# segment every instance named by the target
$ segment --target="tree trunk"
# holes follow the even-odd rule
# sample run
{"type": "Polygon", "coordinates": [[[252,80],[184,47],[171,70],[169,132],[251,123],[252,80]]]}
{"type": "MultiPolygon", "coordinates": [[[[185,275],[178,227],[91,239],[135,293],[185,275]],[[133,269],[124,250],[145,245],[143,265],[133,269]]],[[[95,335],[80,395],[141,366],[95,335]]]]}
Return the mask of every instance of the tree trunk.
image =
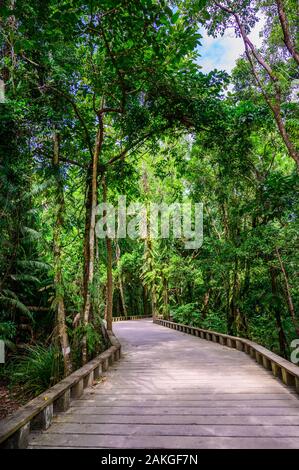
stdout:
{"type": "MultiPolygon", "coordinates": [[[[112,331],[112,327],[113,305],[113,286],[112,263],[112,244],[111,239],[106,235],[107,262],[107,284],[106,307],[106,311],[105,309],[106,316],[107,330],[112,331]]],[[[107,204],[107,189],[105,177],[103,177],[102,185],[103,187],[103,202],[107,204]]],[[[106,211],[104,211],[103,217],[107,217],[106,211]]]]}
{"type": "Polygon", "coordinates": [[[210,288],[205,292],[203,302],[202,315],[202,319],[203,321],[206,317],[208,312],[210,299],[211,288],[210,288]]]}
{"type": "Polygon", "coordinates": [[[90,226],[92,203],[92,165],[90,165],[88,169],[86,181],[85,219],[84,243],[83,250],[84,263],[83,268],[83,299],[86,299],[88,290],[89,268],[89,238],[90,226]]]}
{"type": "Polygon", "coordinates": [[[284,332],[282,323],[281,319],[280,308],[277,301],[279,297],[278,292],[276,278],[277,274],[275,269],[271,265],[269,269],[270,273],[271,283],[272,292],[274,300],[273,305],[273,309],[277,326],[278,332],[278,336],[281,356],[286,358],[287,356],[287,344],[285,332],[284,332]]]}
{"type": "Polygon", "coordinates": [[[169,305],[168,288],[168,284],[167,279],[163,276],[162,272],[161,274],[163,285],[163,314],[164,318],[168,319],[169,317],[169,305]]]}
{"type": "Polygon", "coordinates": [[[287,299],[288,308],[292,322],[294,326],[296,333],[297,337],[299,337],[299,328],[298,321],[296,317],[294,306],[291,293],[291,288],[289,282],[287,273],[285,268],[279,251],[277,247],[276,248],[276,254],[279,261],[285,284],[286,295],[287,299]]]}
{"type": "MultiPolygon", "coordinates": [[[[85,291],[84,295],[84,305],[82,315],[82,319],[83,329],[86,329],[89,322],[92,302],[91,295],[91,289],[94,277],[95,245],[95,236],[96,214],[97,205],[98,179],[98,167],[99,157],[103,141],[103,126],[102,117],[99,117],[99,124],[97,132],[91,167],[91,181],[90,198],[89,203],[90,207],[89,216],[87,213],[86,220],[88,224],[86,231],[86,244],[84,247],[84,252],[86,267],[84,272],[85,278],[83,284],[85,291]]],[[[84,365],[88,359],[87,348],[87,342],[86,331],[84,331],[82,342],[82,361],[84,365]]]]}
{"type": "MultiPolygon", "coordinates": [[[[144,248],[144,256],[146,260],[149,260],[149,271],[153,270],[152,246],[152,241],[150,237],[150,223],[148,213],[148,203],[145,211],[147,211],[146,218],[146,223],[147,227],[144,248]]],[[[150,286],[151,300],[151,308],[153,319],[157,316],[157,294],[155,281],[153,281],[150,286]]],[[[145,198],[147,201],[149,192],[148,179],[147,170],[144,166],[142,180],[143,189],[145,196],[145,198]]]]}
{"type": "Polygon", "coordinates": [[[72,368],[69,341],[65,319],[66,319],[65,311],[63,282],[61,256],[61,232],[63,223],[64,205],[63,182],[61,178],[59,164],[59,135],[55,130],[53,138],[54,143],[53,160],[53,168],[55,173],[56,187],[56,199],[55,203],[56,207],[56,219],[54,224],[53,235],[54,273],[54,280],[55,296],[57,319],[57,326],[59,341],[63,356],[64,364],[64,376],[70,375],[72,368]]]}
{"type": "MultiPolygon", "coordinates": [[[[14,14],[15,6],[15,0],[10,0],[8,6],[9,10],[13,13],[7,17],[6,22],[0,17],[0,27],[4,32],[2,37],[1,52],[1,57],[7,59],[7,62],[2,63],[1,72],[1,78],[3,78],[3,87],[7,86],[8,82],[10,82],[10,88],[15,96],[15,87],[14,72],[17,65],[17,57],[15,53],[14,43],[15,39],[14,39],[17,27],[16,18],[14,14]]],[[[3,6],[3,2],[1,2],[0,5],[3,6]]]]}
{"type": "Polygon", "coordinates": [[[239,275],[238,270],[239,264],[238,259],[236,256],[235,258],[232,287],[232,294],[230,302],[230,309],[231,313],[230,314],[233,324],[233,328],[236,332],[238,334],[242,331],[243,327],[242,326],[242,320],[241,315],[238,304],[239,284],[239,275]]]}
{"type": "MultiPolygon", "coordinates": [[[[268,62],[266,62],[249,38],[239,15],[234,11],[226,6],[216,2],[215,3],[219,8],[232,16],[235,21],[235,25],[238,29],[243,41],[246,55],[252,70],[255,79],[268,105],[272,111],[280,134],[288,151],[289,156],[295,161],[298,172],[299,170],[299,154],[286,128],[281,111],[281,88],[277,74],[268,62]],[[275,91],[274,96],[271,96],[266,90],[261,81],[253,59],[255,59],[263,69],[268,77],[273,86],[275,91]]],[[[286,40],[288,31],[287,23],[283,17],[284,10],[278,7],[282,2],[276,0],[278,8],[279,18],[283,29],[285,41],[286,40]]],[[[294,48],[292,54],[296,61],[296,52],[294,48]]],[[[292,45],[290,41],[286,43],[287,47],[292,45]]]]}
{"type": "MultiPolygon", "coordinates": [[[[125,317],[127,317],[127,310],[125,301],[124,288],[123,289],[122,275],[120,271],[119,272],[119,289],[122,306],[123,312],[125,317]]],[[[120,259],[120,249],[117,239],[116,242],[116,258],[117,264],[119,267],[120,259]]]]}
{"type": "Polygon", "coordinates": [[[142,286],[142,290],[143,306],[143,315],[145,316],[149,316],[148,301],[147,292],[147,288],[146,286],[142,286]]]}
{"type": "Polygon", "coordinates": [[[290,33],[289,26],[286,14],[284,8],[283,1],[281,0],[276,0],[277,9],[280,23],[281,25],[284,37],[284,42],[290,54],[294,59],[297,63],[299,66],[299,54],[296,49],[290,33]]]}
{"type": "Polygon", "coordinates": [[[227,321],[227,330],[229,335],[233,335],[234,333],[234,317],[232,316],[231,303],[231,289],[230,276],[230,272],[228,275],[228,279],[224,282],[226,286],[226,301],[227,321]]]}

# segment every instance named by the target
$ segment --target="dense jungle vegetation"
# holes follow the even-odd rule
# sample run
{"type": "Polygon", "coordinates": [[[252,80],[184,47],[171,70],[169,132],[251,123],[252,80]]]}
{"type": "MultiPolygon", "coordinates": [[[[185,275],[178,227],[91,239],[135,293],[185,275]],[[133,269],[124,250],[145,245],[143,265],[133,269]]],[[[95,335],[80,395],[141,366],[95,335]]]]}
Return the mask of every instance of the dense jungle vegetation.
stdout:
{"type": "Polygon", "coordinates": [[[21,387],[22,393],[37,394],[103,350],[107,344],[103,322],[111,329],[113,315],[161,315],[185,323],[249,338],[288,358],[290,353],[290,342],[299,335],[298,241],[299,89],[298,5],[296,0],[233,0],[229,1],[197,0],[170,1],[158,0],[59,0],[6,0],[0,5],[2,98],[0,106],[0,337],[5,341],[8,360],[1,368],[2,380],[21,387]],[[134,240],[127,238],[100,239],[95,236],[96,208],[100,201],[116,205],[120,195],[126,195],[127,202],[152,203],[203,202],[203,245],[196,250],[185,249],[184,240],[172,237],[134,240]],[[219,69],[205,74],[201,70],[200,45],[203,30],[214,36],[226,34],[230,27],[244,42],[244,52],[230,75],[219,69]],[[260,17],[264,18],[262,47],[257,48],[248,36],[260,17]]]}

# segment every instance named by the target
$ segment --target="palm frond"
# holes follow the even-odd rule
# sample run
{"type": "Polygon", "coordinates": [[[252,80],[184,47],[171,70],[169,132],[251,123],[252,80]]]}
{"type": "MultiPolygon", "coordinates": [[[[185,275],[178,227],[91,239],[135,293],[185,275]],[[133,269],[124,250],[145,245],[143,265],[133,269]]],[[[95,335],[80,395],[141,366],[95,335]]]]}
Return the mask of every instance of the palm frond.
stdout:
{"type": "Polygon", "coordinates": [[[26,268],[35,268],[39,269],[46,270],[50,269],[52,267],[47,263],[43,262],[34,260],[18,260],[17,263],[18,266],[26,268]]]}
{"type": "Polygon", "coordinates": [[[33,316],[29,309],[18,299],[14,298],[7,297],[5,296],[1,296],[0,299],[0,303],[4,304],[4,305],[12,307],[17,309],[23,313],[33,321],[33,316]]]}
{"type": "Polygon", "coordinates": [[[31,228],[27,226],[23,226],[22,229],[25,235],[26,234],[30,240],[36,240],[41,238],[41,234],[38,231],[31,228]]]}
{"type": "Polygon", "coordinates": [[[11,274],[10,276],[13,280],[18,281],[26,281],[35,282],[40,284],[40,280],[35,276],[27,274],[11,274]]]}

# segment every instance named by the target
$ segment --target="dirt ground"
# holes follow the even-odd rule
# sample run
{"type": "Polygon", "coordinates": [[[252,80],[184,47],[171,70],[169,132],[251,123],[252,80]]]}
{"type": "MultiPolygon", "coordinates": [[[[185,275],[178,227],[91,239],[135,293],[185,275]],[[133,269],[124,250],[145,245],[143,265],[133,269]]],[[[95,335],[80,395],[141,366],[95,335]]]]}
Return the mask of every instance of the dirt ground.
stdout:
{"type": "Polygon", "coordinates": [[[0,382],[0,420],[3,419],[11,414],[18,409],[21,405],[20,401],[14,394],[9,391],[7,384],[0,382]]]}

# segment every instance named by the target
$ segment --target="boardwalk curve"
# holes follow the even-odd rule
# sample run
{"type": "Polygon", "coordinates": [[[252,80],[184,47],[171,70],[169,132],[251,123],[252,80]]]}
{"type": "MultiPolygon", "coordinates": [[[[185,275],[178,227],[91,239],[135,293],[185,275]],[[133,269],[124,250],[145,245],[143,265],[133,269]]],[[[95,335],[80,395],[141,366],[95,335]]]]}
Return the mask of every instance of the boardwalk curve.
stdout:
{"type": "Polygon", "coordinates": [[[81,398],[73,401],[68,411],[57,415],[47,431],[31,434],[30,448],[228,448],[299,448],[299,397],[247,355],[239,351],[154,324],[147,319],[115,323],[113,329],[122,344],[123,357],[106,373],[100,383],[86,390],[81,398]]]}

